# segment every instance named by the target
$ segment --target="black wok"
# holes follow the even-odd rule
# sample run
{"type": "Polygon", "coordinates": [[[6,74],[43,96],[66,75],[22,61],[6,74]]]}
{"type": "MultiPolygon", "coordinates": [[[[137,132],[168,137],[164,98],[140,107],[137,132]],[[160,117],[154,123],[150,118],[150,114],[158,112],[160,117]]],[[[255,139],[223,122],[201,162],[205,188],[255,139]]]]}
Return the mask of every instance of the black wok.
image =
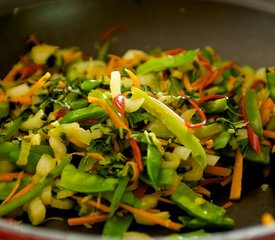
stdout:
{"type": "MultiPolygon", "coordinates": [[[[112,50],[113,53],[121,54],[130,48],[148,50],[158,47],[169,49],[180,47],[188,49],[197,48],[202,48],[208,45],[213,46],[224,59],[231,59],[241,64],[248,64],[255,67],[275,65],[275,0],[264,1],[258,0],[248,1],[195,1],[173,0],[168,1],[154,0],[103,0],[99,1],[79,0],[46,0],[42,1],[28,0],[0,0],[0,79],[4,76],[10,68],[26,50],[26,37],[33,33],[40,39],[49,43],[64,46],[78,46],[92,56],[96,53],[94,44],[100,37],[105,30],[115,25],[127,25],[128,29],[117,34],[112,50]]],[[[272,172],[268,177],[263,177],[262,171],[263,167],[256,165],[250,165],[244,172],[242,200],[233,203],[227,214],[235,219],[237,226],[237,230],[217,233],[210,239],[275,239],[275,226],[268,227],[260,226],[262,213],[269,212],[275,216],[275,199],[274,184],[275,176],[272,172]],[[267,192],[261,189],[262,184],[269,184],[267,192]]],[[[43,227],[33,227],[23,224],[19,226],[10,224],[0,219],[0,239],[87,239],[95,236],[101,229],[68,228],[66,222],[50,221],[43,227]]],[[[224,203],[228,198],[228,191],[214,187],[213,197],[216,203],[224,203]]],[[[167,233],[157,227],[141,229],[154,236],[162,236],[167,233]]],[[[63,215],[62,211],[54,214],[63,215]]]]}

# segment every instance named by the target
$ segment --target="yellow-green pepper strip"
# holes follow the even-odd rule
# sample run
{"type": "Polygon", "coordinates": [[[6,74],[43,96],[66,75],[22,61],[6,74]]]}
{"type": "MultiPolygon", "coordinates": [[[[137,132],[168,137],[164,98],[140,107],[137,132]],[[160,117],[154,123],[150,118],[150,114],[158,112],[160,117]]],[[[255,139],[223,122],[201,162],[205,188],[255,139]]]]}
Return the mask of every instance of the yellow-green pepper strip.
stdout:
{"type": "Polygon", "coordinates": [[[156,72],[164,70],[169,68],[178,67],[191,64],[193,62],[196,55],[196,51],[194,50],[190,50],[173,56],[172,55],[168,55],[161,57],[153,57],[144,63],[138,66],[136,73],[142,75],[152,72],[156,72]]]}
{"type": "Polygon", "coordinates": [[[137,88],[133,87],[132,92],[133,96],[137,98],[144,98],[144,103],[143,101],[142,107],[148,112],[153,115],[162,122],[172,134],[176,136],[179,143],[190,149],[192,152],[192,169],[183,175],[183,181],[196,181],[202,178],[204,168],[207,164],[205,151],[199,141],[186,126],[183,119],[168,107],[156,99],[149,96],[141,90],[137,88]]]}
{"type": "Polygon", "coordinates": [[[48,174],[46,177],[33,187],[33,188],[23,195],[17,198],[12,201],[0,206],[0,217],[1,217],[18,208],[23,206],[26,203],[36,197],[42,192],[44,188],[53,182],[61,173],[65,165],[67,165],[69,161],[70,163],[71,157],[71,155],[68,155],[61,163],[50,172],[48,174]]]}

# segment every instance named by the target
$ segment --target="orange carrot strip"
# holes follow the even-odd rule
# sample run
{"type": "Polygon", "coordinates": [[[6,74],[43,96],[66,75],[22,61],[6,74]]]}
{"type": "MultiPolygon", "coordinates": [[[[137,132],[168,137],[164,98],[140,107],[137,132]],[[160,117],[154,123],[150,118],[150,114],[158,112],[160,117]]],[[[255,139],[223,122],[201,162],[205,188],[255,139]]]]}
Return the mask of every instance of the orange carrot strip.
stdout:
{"type": "Polygon", "coordinates": [[[30,184],[29,184],[24,188],[15,194],[13,196],[9,201],[13,201],[14,199],[18,198],[26,193],[32,189],[35,185],[32,181],[30,184]]]}
{"type": "Polygon", "coordinates": [[[133,171],[133,172],[132,176],[130,180],[131,182],[135,182],[138,181],[139,177],[139,171],[137,165],[137,163],[133,161],[129,161],[125,164],[128,165],[130,165],[133,171]]]}
{"type": "Polygon", "coordinates": [[[10,101],[11,102],[15,102],[16,104],[16,102],[27,105],[27,104],[31,104],[31,97],[29,96],[22,96],[20,97],[14,96],[9,99],[10,101]]]}
{"type": "Polygon", "coordinates": [[[101,106],[107,113],[110,117],[112,121],[118,129],[119,128],[123,128],[129,131],[129,129],[126,125],[115,112],[108,104],[100,99],[94,97],[88,96],[88,100],[90,103],[94,103],[101,106]]]}
{"type": "Polygon", "coordinates": [[[104,214],[98,214],[96,215],[88,216],[72,218],[68,218],[67,221],[69,226],[75,226],[87,224],[97,223],[104,222],[108,219],[108,215],[104,214]]]}
{"type": "Polygon", "coordinates": [[[219,183],[223,186],[226,186],[228,184],[232,181],[232,175],[228,177],[219,183]]]}
{"type": "Polygon", "coordinates": [[[234,87],[235,81],[236,83],[236,78],[232,76],[230,76],[229,81],[227,85],[227,89],[229,93],[234,87]]]}
{"type": "Polygon", "coordinates": [[[176,204],[172,201],[168,199],[162,197],[158,197],[158,200],[162,202],[163,202],[174,205],[176,204]]]}
{"type": "Polygon", "coordinates": [[[188,92],[192,92],[193,90],[193,88],[190,82],[190,80],[187,74],[184,74],[183,79],[184,85],[185,87],[188,92]]]}
{"type": "Polygon", "coordinates": [[[207,165],[205,169],[204,170],[205,173],[209,174],[223,177],[227,177],[230,176],[230,175],[232,171],[230,168],[223,167],[217,166],[213,166],[207,165]]]}
{"type": "Polygon", "coordinates": [[[75,152],[71,154],[82,156],[86,156],[97,159],[104,159],[103,155],[99,153],[85,152],[75,152]]]}
{"type": "Polygon", "coordinates": [[[207,185],[209,184],[220,183],[226,179],[225,177],[214,177],[210,178],[206,178],[201,180],[200,183],[201,186],[207,185]]]}
{"type": "Polygon", "coordinates": [[[140,84],[139,81],[134,73],[128,69],[125,69],[125,70],[130,77],[131,81],[132,80],[135,87],[140,88],[140,84]]]}
{"type": "Polygon", "coordinates": [[[3,81],[6,82],[12,81],[18,72],[20,68],[21,70],[22,66],[22,65],[18,63],[17,64],[16,63],[4,78],[3,81]]]}
{"type": "Polygon", "coordinates": [[[230,201],[227,202],[221,207],[226,209],[232,206],[234,204],[230,201]]]}
{"type": "Polygon", "coordinates": [[[1,204],[2,205],[3,205],[11,200],[15,193],[19,187],[21,183],[24,173],[23,171],[22,171],[18,174],[17,179],[11,191],[7,197],[5,198],[1,204]]]}
{"type": "Polygon", "coordinates": [[[169,219],[163,219],[156,216],[155,215],[140,209],[136,208],[133,207],[123,203],[120,203],[120,207],[121,207],[127,210],[133,214],[137,215],[146,219],[150,221],[165,227],[172,230],[178,231],[184,226],[183,224],[174,222],[169,219]]]}
{"type": "Polygon", "coordinates": [[[50,78],[51,74],[48,72],[42,76],[31,88],[29,91],[28,95],[30,96],[31,95],[37,90],[45,85],[46,81],[50,78]]]}
{"type": "Polygon", "coordinates": [[[242,185],[242,181],[243,163],[243,157],[239,149],[238,151],[237,149],[236,154],[234,167],[232,181],[229,200],[236,200],[240,199],[241,195],[242,185]]]}
{"type": "Polygon", "coordinates": [[[263,130],[262,133],[263,136],[273,139],[275,139],[275,131],[265,130],[263,130]]]}
{"type": "MultiPolygon", "coordinates": [[[[17,173],[0,173],[0,182],[10,182],[14,179],[18,178],[20,176],[21,172],[17,173]]],[[[29,175],[24,173],[22,178],[29,176],[29,175]]]]}
{"type": "Polygon", "coordinates": [[[101,203],[99,205],[98,202],[93,200],[84,200],[83,198],[75,196],[70,197],[78,201],[80,201],[96,208],[102,211],[103,212],[104,212],[108,213],[109,211],[109,207],[101,203]]]}
{"type": "Polygon", "coordinates": [[[200,185],[199,185],[195,187],[194,186],[193,190],[198,193],[209,197],[211,196],[211,192],[202,186],[200,185]]]}

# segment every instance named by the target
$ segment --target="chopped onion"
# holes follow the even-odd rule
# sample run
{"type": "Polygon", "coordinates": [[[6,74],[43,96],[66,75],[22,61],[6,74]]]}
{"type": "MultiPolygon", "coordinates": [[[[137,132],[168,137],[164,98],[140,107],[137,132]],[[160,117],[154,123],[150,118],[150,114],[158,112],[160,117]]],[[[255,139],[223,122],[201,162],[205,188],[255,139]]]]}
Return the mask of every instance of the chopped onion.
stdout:
{"type": "Polygon", "coordinates": [[[187,159],[191,153],[191,150],[183,146],[179,146],[179,145],[175,147],[173,153],[176,153],[181,159],[186,160],[187,160],[187,159]]]}
{"type": "Polygon", "coordinates": [[[207,164],[208,165],[213,166],[217,165],[216,164],[220,158],[220,156],[218,156],[210,154],[206,154],[207,164]]]}
{"type": "Polygon", "coordinates": [[[110,88],[112,97],[113,98],[117,97],[116,96],[121,94],[121,77],[119,71],[113,71],[111,74],[110,88]]]}

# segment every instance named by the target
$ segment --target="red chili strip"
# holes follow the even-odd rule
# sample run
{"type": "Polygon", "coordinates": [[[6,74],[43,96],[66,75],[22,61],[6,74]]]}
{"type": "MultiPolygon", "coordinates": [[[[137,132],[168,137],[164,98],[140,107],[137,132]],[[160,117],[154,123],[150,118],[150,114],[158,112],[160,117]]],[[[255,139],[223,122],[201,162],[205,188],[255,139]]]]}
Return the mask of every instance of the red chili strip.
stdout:
{"type": "Polygon", "coordinates": [[[125,30],[129,27],[122,25],[117,25],[115,26],[110,27],[112,28],[107,29],[101,37],[101,40],[104,41],[108,40],[114,33],[124,30],[125,30]]]}
{"type": "Polygon", "coordinates": [[[185,51],[185,49],[181,48],[174,48],[176,49],[172,49],[164,51],[165,54],[170,55],[175,55],[181,53],[185,51]]]}
{"type": "Polygon", "coordinates": [[[199,93],[201,94],[203,90],[204,89],[208,86],[214,83],[223,71],[229,68],[233,65],[235,64],[235,63],[231,61],[213,72],[210,72],[204,79],[201,85],[200,84],[199,93]]]}
{"type": "Polygon", "coordinates": [[[37,70],[42,69],[42,66],[41,66],[34,64],[30,64],[30,65],[22,67],[18,72],[23,78],[33,75],[37,70]]]}
{"type": "Polygon", "coordinates": [[[212,67],[210,63],[209,62],[206,57],[205,58],[202,54],[198,54],[198,58],[199,60],[206,69],[210,72],[212,71],[212,67]]]}
{"type": "Polygon", "coordinates": [[[143,168],[142,158],[141,151],[138,145],[136,140],[132,138],[130,138],[130,143],[133,150],[133,154],[135,158],[139,172],[140,173],[142,172],[144,167],[143,168]]]}
{"type": "Polygon", "coordinates": [[[183,93],[179,93],[179,95],[187,99],[194,109],[196,109],[197,112],[201,118],[202,121],[199,123],[191,124],[187,122],[185,122],[186,126],[189,128],[197,128],[205,125],[206,124],[206,120],[207,120],[205,115],[203,111],[193,100],[189,98],[183,93]]]}

